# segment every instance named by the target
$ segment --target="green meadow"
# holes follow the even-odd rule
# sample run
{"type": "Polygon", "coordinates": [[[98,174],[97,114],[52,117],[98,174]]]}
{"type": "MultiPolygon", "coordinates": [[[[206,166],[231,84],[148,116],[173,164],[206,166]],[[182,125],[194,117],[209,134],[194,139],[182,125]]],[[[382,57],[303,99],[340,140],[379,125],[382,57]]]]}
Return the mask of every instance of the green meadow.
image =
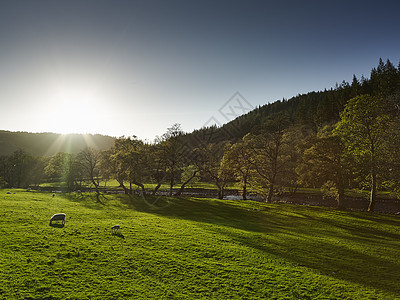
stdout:
{"type": "Polygon", "coordinates": [[[400,220],[398,216],[336,210],[328,208],[282,204],[266,204],[248,201],[233,201],[191,198],[147,198],[125,195],[108,195],[98,203],[92,194],[56,194],[18,190],[0,190],[0,299],[400,299],[400,220]],[[67,213],[66,225],[49,226],[49,217],[58,212],[67,213]],[[112,234],[110,227],[116,224],[122,225],[120,234],[112,234]]]}

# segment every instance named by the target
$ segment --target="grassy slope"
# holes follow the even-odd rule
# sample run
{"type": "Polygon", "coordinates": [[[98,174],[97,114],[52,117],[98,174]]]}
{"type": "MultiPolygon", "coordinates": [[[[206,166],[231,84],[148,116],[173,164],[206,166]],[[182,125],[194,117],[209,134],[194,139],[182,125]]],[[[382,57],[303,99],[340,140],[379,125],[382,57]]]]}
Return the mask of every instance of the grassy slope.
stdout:
{"type": "Polygon", "coordinates": [[[128,299],[137,298],[172,299],[176,298],[199,299],[258,299],[400,299],[400,265],[399,260],[400,238],[398,217],[357,212],[341,212],[325,208],[274,204],[269,205],[252,202],[236,202],[190,198],[170,199],[171,205],[161,209],[150,208],[141,198],[130,198],[124,195],[106,196],[105,205],[98,204],[89,196],[67,195],[58,194],[53,199],[50,193],[24,192],[8,195],[5,190],[0,190],[0,299],[44,298],[55,299],[128,299]],[[62,228],[50,227],[47,221],[54,212],[65,212],[67,216],[66,226],[62,228]],[[110,226],[120,224],[122,228],[122,236],[111,235],[110,226]]]}

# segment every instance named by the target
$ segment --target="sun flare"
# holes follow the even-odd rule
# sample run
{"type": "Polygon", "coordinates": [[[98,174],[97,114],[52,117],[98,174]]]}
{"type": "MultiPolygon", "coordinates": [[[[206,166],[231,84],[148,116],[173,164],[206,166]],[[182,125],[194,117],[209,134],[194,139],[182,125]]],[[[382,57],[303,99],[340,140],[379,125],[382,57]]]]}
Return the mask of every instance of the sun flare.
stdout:
{"type": "Polygon", "coordinates": [[[51,98],[49,113],[50,113],[49,124],[51,131],[64,134],[71,133],[94,133],[98,132],[99,125],[104,114],[101,109],[101,105],[96,97],[94,92],[89,89],[67,88],[62,89],[58,89],[51,98]]]}

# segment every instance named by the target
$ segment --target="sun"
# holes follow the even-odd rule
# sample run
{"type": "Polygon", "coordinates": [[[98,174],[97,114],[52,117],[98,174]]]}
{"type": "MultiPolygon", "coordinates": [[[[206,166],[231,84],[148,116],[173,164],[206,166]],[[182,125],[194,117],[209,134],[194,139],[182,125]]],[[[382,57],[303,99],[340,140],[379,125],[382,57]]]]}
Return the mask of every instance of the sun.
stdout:
{"type": "Polygon", "coordinates": [[[101,120],[105,117],[98,100],[97,100],[93,91],[87,88],[78,88],[67,88],[59,89],[54,93],[49,105],[48,128],[53,132],[65,134],[72,133],[98,133],[101,127],[101,120]]]}

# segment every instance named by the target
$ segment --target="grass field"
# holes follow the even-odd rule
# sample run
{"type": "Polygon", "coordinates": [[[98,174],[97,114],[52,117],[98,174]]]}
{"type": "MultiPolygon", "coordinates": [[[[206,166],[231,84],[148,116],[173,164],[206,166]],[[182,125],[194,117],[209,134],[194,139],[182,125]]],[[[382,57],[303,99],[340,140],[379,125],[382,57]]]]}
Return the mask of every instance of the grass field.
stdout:
{"type": "Polygon", "coordinates": [[[354,212],[344,212],[326,208],[277,204],[262,204],[254,202],[185,198],[145,199],[123,195],[108,195],[103,204],[96,203],[92,195],[58,194],[53,198],[51,193],[29,192],[14,190],[15,194],[6,194],[6,190],[0,190],[0,299],[400,299],[400,217],[394,216],[354,212]],[[67,214],[65,227],[49,226],[49,219],[56,211],[67,214]],[[120,235],[111,235],[110,226],[120,224],[122,228],[120,235]],[[146,203],[154,203],[163,208],[156,208],[146,203]]]}

